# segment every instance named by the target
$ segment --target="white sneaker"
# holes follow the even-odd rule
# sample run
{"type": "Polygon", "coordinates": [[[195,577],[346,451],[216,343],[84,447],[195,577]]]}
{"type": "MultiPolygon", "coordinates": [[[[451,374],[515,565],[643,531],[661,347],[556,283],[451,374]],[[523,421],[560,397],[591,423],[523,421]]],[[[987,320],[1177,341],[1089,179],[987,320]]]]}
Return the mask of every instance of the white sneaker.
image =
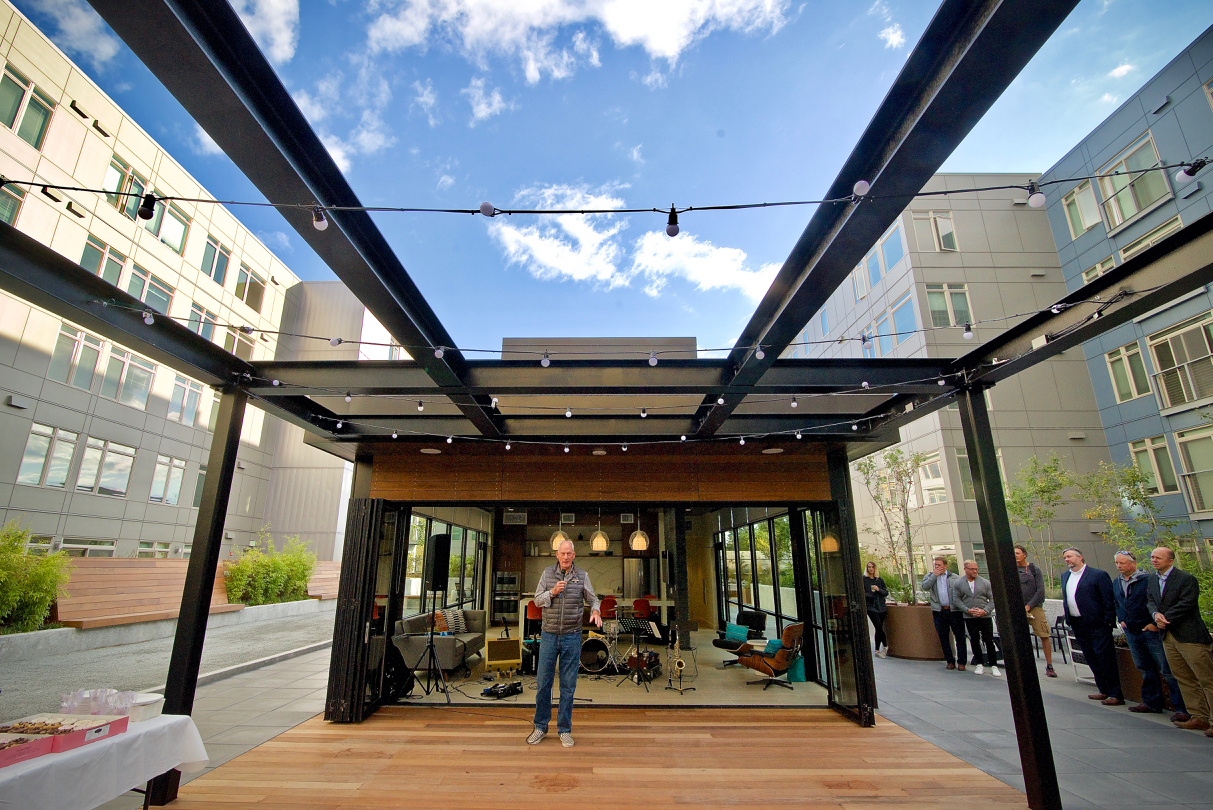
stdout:
{"type": "Polygon", "coordinates": [[[882,649],[877,649],[875,653],[876,657],[880,658],[882,659],[886,657],[887,653],[882,649]]]}
{"type": "Polygon", "coordinates": [[[575,745],[574,740],[571,734],[572,733],[564,732],[559,734],[559,736],[562,746],[569,749],[575,745]]]}
{"type": "Polygon", "coordinates": [[[1001,677],[1001,673],[996,666],[991,666],[991,675],[994,677],[1001,677]]]}
{"type": "Polygon", "coordinates": [[[976,675],[980,675],[984,674],[984,666],[980,664],[975,667],[974,674],[976,675]]]}
{"type": "Polygon", "coordinates": [[[537,727],[536,726],[526,740],[527,744],[531,745],[535,745],[541,742],[545,737],[547,732],[537,727]]]}

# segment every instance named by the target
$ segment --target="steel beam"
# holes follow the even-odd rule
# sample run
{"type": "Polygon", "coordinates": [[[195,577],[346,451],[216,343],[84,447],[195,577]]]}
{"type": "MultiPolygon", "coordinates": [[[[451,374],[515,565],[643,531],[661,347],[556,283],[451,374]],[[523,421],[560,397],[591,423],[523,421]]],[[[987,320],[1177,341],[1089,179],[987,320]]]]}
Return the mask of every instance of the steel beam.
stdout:
{"type": "Polygon", "coordinates": [[[982,386],[974,386],[959,393],[961,420],[973,483],[985,554],[994,596],[995,608],[1029,808],[1033,810],[1063,810],[1027,617],[1022,605],[1019,577],[1014,556],[1013,539],[1004,498],[997,457],[982,386]]]}
{"type": "MultiPolygon", "coordinates": [[[[944,0],[863,135],[825,195],[827,199],[846,197],[861,178],[872,184],[867,198],[860,204],[841,203],[819,206],[738,340],[729,360],[740,371],[728,381],[744,388],[759,379],[883,234],[1077,4],[1076,0],[944,0]],[[765,358],[760,360],[749,347],[762,345],[765,358]]],[[[705,398],[700,436],[711,435],[723,425],[737,402],[727,396],[724,406],[705,398]]]]}
{"type": "Polygon", "coordinates": [[[678,637],[682,651],[691,650],[689,595],[686,522],[686,508],[677,506],[669,508],[674,517],[673,558],[674,613],[678,637]]]}
{"type": "MultiPolygon", "coordinates": [[[[90,0],[91,5],[270,202],[358,207],[362,204],[231,6],[204,0],[90,0]]],[[[459,387],[464,358],[366,211],[329,211],[328,216],[334,226],[322,231],[314,229],[309,209],[279,209],[284,218],[395,338],[405,346],[446,347],[442,359],[430,351],[417,351],[420,364],[438,384],[459,387]]],[[[487,409],[465,404],[465,413],[486,436],[498,434],[487,409]]]]}
{"type": "MultiPolygon", "coordinates": [[[[209,616],[209,611],[233,479],[247,395],[239,389],[225,389],[221,397],[195,529],[192,547],[165,687],[163,713],[189,715],[192,711],[209,616]]],[[[149,785],[150,803],[160,806],[176,799],[181,773],[174,769],[155,778],[149,785]]]]}

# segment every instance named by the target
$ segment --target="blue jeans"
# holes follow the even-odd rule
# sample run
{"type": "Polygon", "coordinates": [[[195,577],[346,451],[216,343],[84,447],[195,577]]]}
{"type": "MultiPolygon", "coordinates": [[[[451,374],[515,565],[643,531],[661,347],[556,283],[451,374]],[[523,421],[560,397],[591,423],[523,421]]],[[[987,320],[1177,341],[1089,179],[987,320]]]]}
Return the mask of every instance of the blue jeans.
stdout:
{"type": "Polygon", "coordinates": [[[1146,630],[1135,632],[1125,630],[1125,636],[1136,668],[1142,673],[1142,686],[1141,691],[1142,703],[1161,712],[1165,707],[1162,691],[1162,679],[1165,678],[1174,709],[1180,712],[1186,712],[1179,686],[1169,667],[1159,632],[1146,630]]]}
{"type": "Polygon", "coordinates": [[[557,733],[571,733],[571,721],[580,660],[582,641],[581,631],[563,634],[555,634],[544,631],[541,637],[537,676],[536,710],[534,720],[535,727],[547,732],[551,716],[551,694],[558,661],[560,672],[560,698],[557,722],[557,733]]]}

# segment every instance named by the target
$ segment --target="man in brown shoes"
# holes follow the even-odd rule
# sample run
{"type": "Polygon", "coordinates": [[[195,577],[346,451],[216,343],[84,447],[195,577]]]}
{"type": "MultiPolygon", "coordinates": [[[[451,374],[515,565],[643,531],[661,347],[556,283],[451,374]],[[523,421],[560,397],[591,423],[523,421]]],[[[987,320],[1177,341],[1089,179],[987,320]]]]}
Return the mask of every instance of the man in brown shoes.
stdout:
{"type": "Polygon", "coordinates": [[[1147,594],[1148,608],[1161,632],[1167,661],[1180,686],[1190,719],[1174,724],[1180,728],[1205,731],[1210,737],[1210,711],[1213,706],[1213,658],[1209,655],[1213,647],[1213,640],[1201,617],[1198,606],[1200,585],[1194,576],[1175,567],[1175,554],[1170,548],[1160,547],[1151,552],[1151,562],[1157,573],[1149,579],[1147,594]]]}

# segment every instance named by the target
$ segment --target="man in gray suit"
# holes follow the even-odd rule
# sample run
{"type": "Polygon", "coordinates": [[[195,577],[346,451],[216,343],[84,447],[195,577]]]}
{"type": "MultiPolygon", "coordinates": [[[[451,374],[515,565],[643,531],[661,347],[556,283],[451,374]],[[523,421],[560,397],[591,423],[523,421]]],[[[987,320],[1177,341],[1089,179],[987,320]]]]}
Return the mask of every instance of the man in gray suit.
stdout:
{"type": "Polygon", "coordinates": [[[984,674],[980,649],[984,646],[984,659],[994,677],[1000,677],[1002,673],[997,669],[993,639],[993,621],[991,616],[993,601],[992,587],[989,580],[979,576],[977,563],[973,560],[964,560],[965,576],[952,584],[952,604],[959,607],[964,618],[965,628],[975,655],[979,662],[975,670],[976,675],[984,674]]]}
{"type": "Polygon", "coordinates": [[[1151,552],[1151,562],[1157,573],[1147,582],[1147,608],[1160,632],[1167,661],[1178,683],[1190,717],[1187,721],[1172,720],[1180,728],[1203,731],[1213,738],[1213,731],[1210,727],[1210,714],[1213,709],[1213,661],[1210,657],[1213,641],[1200,613],[1199,606],[1200,585],[1195,576],[1176,567],[1174,550],[1160,546],[1151,552]]]}

